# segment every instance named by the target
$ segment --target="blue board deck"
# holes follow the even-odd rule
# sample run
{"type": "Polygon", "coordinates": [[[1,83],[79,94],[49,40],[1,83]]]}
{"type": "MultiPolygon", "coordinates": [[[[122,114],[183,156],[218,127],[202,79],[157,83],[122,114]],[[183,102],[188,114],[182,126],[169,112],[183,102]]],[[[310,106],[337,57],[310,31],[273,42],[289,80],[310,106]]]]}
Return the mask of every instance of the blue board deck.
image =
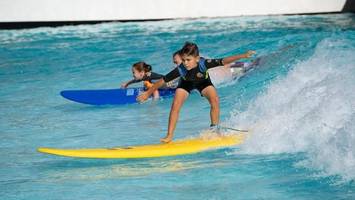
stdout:
{"type": "MultiPolygon", "coordinates": [[[[89,90],[65,90],[60,92],[60,95],[69,100],[80,103],[94,105],[115,105],[130,104],[137,103],[136,99],[138,95],[144,92],[143,88],[129,88],[125,89],[111,89],[89,90]]],[[[175,93],[175,89],[159,89],[159,93],[161,98],[173,97],[175,93]]]]}

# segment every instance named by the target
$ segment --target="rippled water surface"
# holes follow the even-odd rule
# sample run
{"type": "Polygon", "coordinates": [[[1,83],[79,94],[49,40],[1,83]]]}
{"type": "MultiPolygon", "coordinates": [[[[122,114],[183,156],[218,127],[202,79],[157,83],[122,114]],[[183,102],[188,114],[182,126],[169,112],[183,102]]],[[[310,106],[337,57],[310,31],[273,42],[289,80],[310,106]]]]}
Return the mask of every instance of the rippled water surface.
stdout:
{"type": "MultiPolygon", "coordinates": [[[[355,63],[355,14],[332,14],[330,15],[249,17],[129,23],[118,23],[0,31],[0,196],[4,199],[231,199],[355,199],[355,193],[355,63]],[[252,131],[243,145],[234,148],[215,150],[193,155],[148,159],[124,160],[76,159],[40,154],[35,150],[41,146],[64,148],[93,148],[155,143],[166,134],[168,116],[172,99],[122,106],[90,106],[67,101],[60,96],[59,91],[67,89],[91,89],[116,88],[131,78],[130,65],[137,61],[143,60],[152,65],[154,70],[164,74],[173,68],[171,54],[181,47],[185,41],[194,41],[199,45],[201,54],[207,57],[218,58],[238,53],[251,49],[256,50],[262,61],[259,67],[238,80],[217,85],[220,100],[222,123],[230,127],[248,129],[252,131]]],[[[182,108],[175,139],[197,136],[209,126],[209,103],[194,92],[182,108]]]]}

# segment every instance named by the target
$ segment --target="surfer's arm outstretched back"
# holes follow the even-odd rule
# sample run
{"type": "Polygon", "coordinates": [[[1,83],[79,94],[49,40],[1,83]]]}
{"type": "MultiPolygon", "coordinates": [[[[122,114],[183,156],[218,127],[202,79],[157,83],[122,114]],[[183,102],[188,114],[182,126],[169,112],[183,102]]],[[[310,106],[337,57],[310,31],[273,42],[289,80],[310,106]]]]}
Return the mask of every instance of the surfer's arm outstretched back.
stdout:
{"type": "Polygon", "coordinates": [[[250,57],[257,52],[250,50],[246,52],[247,53],[235,55],[223,58],[223,64],[226,66],[231,66],[227,64],[229,64],[240,59],[246,58],[250,58],[250,57]]]}

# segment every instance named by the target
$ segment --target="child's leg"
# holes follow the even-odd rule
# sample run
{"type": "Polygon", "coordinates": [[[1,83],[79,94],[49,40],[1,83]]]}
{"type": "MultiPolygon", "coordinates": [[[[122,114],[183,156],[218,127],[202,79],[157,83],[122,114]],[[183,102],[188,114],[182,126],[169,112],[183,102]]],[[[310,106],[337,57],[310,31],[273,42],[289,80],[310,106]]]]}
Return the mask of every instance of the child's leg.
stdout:
{"type": "Polygon", "coordinates": [[[166,137],[161,139],[162,142],[169,142],[171,141],[173,137],[173,133],[176,127],[176,124],[179,116],[179,112],[183,104],[187,98],[189,94],[186,90],[179,88],[176,91],[173,102],[171,107],[169,119],[168,132],[166,137]]]}
{"type": "Polygon", "coordinates": [[[153,99],[159,99],[160,95],[159,94],[159,90],[155,90],[153,93],[153,99]]]}
{"type": "Polygon", "coordinates": [[[202,90],[201,94],[207,98],[211,106],[210,112],[211,124],[212,125],[218,125],[219,123],[220,108],[219,107],[219,98],[215,88],[213,86],[209,86],[202,90]]]}

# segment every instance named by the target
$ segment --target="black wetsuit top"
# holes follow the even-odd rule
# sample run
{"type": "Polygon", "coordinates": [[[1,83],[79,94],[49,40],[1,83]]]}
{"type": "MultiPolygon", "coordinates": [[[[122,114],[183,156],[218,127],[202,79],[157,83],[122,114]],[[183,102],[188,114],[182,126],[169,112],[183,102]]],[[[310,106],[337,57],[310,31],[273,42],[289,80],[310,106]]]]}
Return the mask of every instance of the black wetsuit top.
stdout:
{"type": "Polygon", "coordinates": [[[153,82],[152,80],[158,80],[164,77],[163,75],[153,72],[149,72],[151,73],[150,76],[144,76],[143,79],[139,80],[134,79],[128,82],[127,85],[134,84],[132,83],[137,83],[142,81],[146,81],[153,82]]]}
{"type": "MultiPolygon", "coordinates": [[[[180,79],[180,82],[177,88],[181,88],[185,90],[190,93],[192,89],[197,89],[201,93],[203,89],[207,87],[208,86],[213,85],[208,75],[207,74],[207,70],[214,67],[221,66],[223,65],[223,59],[206,59],[204,63],[206,67],[206,71],[205,72],[201,72],[199,66],[196,67],[187,71],[185,76],[180,79]]],[[[168,82],[175,79],[176,78],[181,77],[180,71],[179,71],[178,67],[173,70],[167,74],[163,78],[165,82],[168,82]]],[[[184,67],[182,63],[179,67],[184,67]]]]}

